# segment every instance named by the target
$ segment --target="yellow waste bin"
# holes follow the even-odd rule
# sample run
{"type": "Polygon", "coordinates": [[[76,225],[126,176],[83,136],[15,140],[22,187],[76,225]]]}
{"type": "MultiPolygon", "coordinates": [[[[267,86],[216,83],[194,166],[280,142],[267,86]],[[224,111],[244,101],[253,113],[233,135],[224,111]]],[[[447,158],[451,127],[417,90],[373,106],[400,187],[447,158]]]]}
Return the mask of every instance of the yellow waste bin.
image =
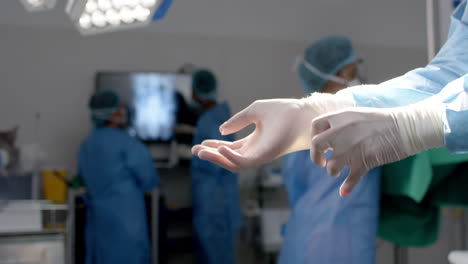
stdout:
{"type": "Polygon", "coordinates": [[[64,170],[55,170],[51,169],[49,170],[43,170],[41,173],[44,199],[49,200],[56,204],[65,204],[67,200],[67,172],[64,170]]]}

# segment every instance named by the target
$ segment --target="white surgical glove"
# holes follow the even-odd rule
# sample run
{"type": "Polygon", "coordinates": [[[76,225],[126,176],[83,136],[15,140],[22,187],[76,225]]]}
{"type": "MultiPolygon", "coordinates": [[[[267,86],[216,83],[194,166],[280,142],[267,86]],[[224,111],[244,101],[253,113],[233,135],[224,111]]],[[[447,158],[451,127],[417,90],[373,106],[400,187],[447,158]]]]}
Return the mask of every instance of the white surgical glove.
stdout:
{"type": "Polygon", "coordinates": [[[344,167],[350,167],[350,172],[340,189],[340,195],[345,196],[349,194],[367,171],[375,167],[403,159],[427,149],[440,147],[444,145],[443,117],[444,104],[427,101],[410,106],[386,109],[364,108],[351,108],[323,115],[313,120],[312,125],[311,160],[319,165],[326,166],[329,174],[336,177],[344,167]],[[333,156],[327,163],[324,154],[329,149],[333,150],[333,156]]]}
{"type": "Polygon", "coordinates": [[[249,136],[233,142],[214,140],[207,140],[192,148],[192,153],[202,159],[210,161],[232,171],[237,171],[244,168],[248,168],[271,161],[285,154],[309,148],[311,142],[310,133],[310,123],[313,118],[325,113],[354,105],[354,101],[346,97],[328,94],[315,93],[306,99],[277,99],[257,101],[231,118],[220,127],[221,134],[225,135],[237,132],[251,124],[255,124],[256,128],[249,136]]]}

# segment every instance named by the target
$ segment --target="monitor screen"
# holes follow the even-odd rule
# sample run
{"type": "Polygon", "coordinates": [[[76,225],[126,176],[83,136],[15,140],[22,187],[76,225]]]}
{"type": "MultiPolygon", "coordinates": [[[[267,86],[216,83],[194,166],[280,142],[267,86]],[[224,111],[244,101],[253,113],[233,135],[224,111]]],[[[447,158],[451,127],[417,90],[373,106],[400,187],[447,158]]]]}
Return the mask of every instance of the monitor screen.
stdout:
{"type": "Polygon", "coordinates": [[[113,90],[119,94],[123,102],[130,106],[132,113],[130,128],[131,133],[145,141],[169,141],[174,137],[173,128],[177,121],[177,115],[180,98],[189,99],[191,91],[191,79],[189,75],[171,73],[129,72],[99,72],[96,77],[96,90],[113,90]]]}

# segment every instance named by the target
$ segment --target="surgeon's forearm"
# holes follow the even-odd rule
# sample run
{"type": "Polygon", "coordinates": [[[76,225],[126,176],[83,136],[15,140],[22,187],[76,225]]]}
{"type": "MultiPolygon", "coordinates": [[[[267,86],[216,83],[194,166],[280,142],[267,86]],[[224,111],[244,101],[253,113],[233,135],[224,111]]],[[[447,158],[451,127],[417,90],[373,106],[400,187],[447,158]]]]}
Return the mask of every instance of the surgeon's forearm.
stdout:
{"type": "MultiPolygon", "coordinates": [[[[431,64],[425,68],[421,68],[411,71],[404,75],[382,83],[377,85],[364,85],[352,87],[341,91],[338,93],[354,100],[356,106],[365,107],[372,107],[383,108],[404,106],[417,103],[430,98],[440,93],[447,84],[463,75],[460,70],[460,74],[455,74],[446,68],[452,65],[447,64],[445,68],[436,68],[431,64]]],[[[466,62],[466,69],[468,69],[468,62],[466,62]]]]}

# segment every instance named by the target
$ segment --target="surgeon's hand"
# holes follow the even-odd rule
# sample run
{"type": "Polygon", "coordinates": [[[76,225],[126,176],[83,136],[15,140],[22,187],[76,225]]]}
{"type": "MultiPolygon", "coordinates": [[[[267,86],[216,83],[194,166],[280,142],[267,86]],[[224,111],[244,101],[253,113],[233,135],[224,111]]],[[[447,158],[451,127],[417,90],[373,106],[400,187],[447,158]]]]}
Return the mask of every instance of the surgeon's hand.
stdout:
{"type": "Polygon", "coordinates": [[[427,149],[440,147],[444,145],[442,113],[443,113],[443,105],[422,104],[406,107],[389,109],[359,108],[347,109],[323,115],[313,120],[312,124],[311,157],[312,161],[322,166],[327,166],[328,173],[333,176],[338,176],[344,167],[350,167],[350,172],[340,189],[340,196],[347,196],[369,169],[403,159],[427,149]],[[326,162],[324,154],[329,149],[333,150],[333,157],[326,162]]]}
{"type": "Polygon", "coordinates": [[[334,95],[316,93],[308,98],[302,99],[277,99],[257,101],[231,118],[220,127],[221,134],[225,135],[237,132],[251,124],[255,124],[255,130],[245,138],[232,142],[213,140],[207,140],[192,148],[192,153],[202,159],[211,161],[231,171],[239,171],[240,169],[253,167],[260,164],[268,162],[288,153],[309,148],[311,143],[310,132],[310,124],[312,119],[324,113],[353,105],[354,101],[334,95]]]}

